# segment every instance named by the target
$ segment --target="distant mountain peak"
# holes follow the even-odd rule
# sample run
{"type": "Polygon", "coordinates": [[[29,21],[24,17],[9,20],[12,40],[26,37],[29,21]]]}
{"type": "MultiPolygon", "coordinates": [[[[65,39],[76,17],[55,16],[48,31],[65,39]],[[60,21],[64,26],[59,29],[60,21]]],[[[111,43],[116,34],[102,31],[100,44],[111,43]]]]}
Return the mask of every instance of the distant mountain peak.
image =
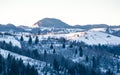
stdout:
{"type": "Polygon", "coordinates": [[[58,19],[54,18],[42,18],[44,19],[38,21],[33,25],[35,26],[42,27],[40,26],[45,27],[49,27],[60,28],[64,28],[71,27],[69,25],[62,21],[58,19]]]}

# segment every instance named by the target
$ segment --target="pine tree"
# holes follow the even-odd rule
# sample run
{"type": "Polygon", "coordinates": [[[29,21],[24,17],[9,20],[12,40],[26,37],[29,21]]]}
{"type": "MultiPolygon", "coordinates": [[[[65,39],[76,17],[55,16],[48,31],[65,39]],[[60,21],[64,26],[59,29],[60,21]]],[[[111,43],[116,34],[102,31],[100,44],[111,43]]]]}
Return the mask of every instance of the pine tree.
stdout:
{"type": "Polygon", "coordinates": [[[120,66],[118,62],[117,63],[117,72],[119,72],[119,66],[120,66]]]}
{"type": "Polygon", "coordinates": [[[109,25],[106,29],[106,32],[109,33],[111,32],[111,29],[109,25]]]}
{"type": "Polygon", "coordinates": [[[73,48],[73,45],[71,43],[69,47],[72,48],[73,48]]]}
{"type": "Polygon", "coordinates": [[[6,44],[5,39],[2,43],[2,44],[1,48],[4,49],[6,48],[6,44]]]}
{"type": "Polygon", "coordinates": [[[9,45],[12,46],[12,42],[10,40],[9,45]]]}
{"type": "Polygon", "coordinates": [[[38,50],[33,50],[32,53],[33,53],[33,57],[38,58],[39,56],[38,50]]]}
{"type": "Polygon", "coordinates": [[[0,75],[2,73],[3,69],[3,62],[2,64],[3,59],[1,53],[0,55],[0,75]]]}
{"type": "Polygon", "coordinates": [[[82,57],[83,55],[83,51],[81,45],[79,48],[79,56],[82,57]]]}
{"type": "Polygon", "coordinates": [[[11,75],[17,75],[18,73],[18,69],[17,60],[16,62],[15,57],[13,57],[10,69],[11,69],[11,75]]]}
{"type": "Polygon", "coordinates": [[[77,54],[77,49],[75,49],[75,54],[77,54]]]}
{"type": "Polygon", "coordinates": [[[50,49],[53,49],[53,44],[51,44],[50,47],[50,49]]]}
{"type": "Polygon", "coordinates": [[[26,67],[26,75],[30,75],[30,64],[28,63],[26,67]]]}
{"type": "Polygon", "coordinates": [[[53,50],[53,54],[57,53],[56,52],[54,48],[53,50]]]}
{"type": "Polygon", "coordinates": [[[44,51],[44,55],[47,55],[47,53],[45,49],[44,51]]]}
{"type": "Polygon", "coordinates": [[[21,42],[24,41],[23,36],[21,36],[20,40],[21,42]]]}
{"type": "Polygon", "coordinates": [[[42,59],[46,60],[47,54],[46,50],[44,50],[44,58],[42,59]]]}
{"type": "Polygon", "coordinates": [[[55,58],[53,61],[53,68],[58,71],[59,70],[59,66],[57,60],[55,58]]]}
{"type": "Polygon", "coordinates": [[[12,61],[12,56],[9,54],[8,53],[7,60],[7,64],[8,68],[10,68],[12,61]]]}
{"type": "Polygon", "coordinates": [[[62,48],[65,48],[65,43],[63,43],[62,48]]]}
{"type": "Polygon", "coordinates": [[[18,65],[20,66],[18,72],[19,70],[19,75],[24,75],[25,65],[24,67],[23,60],[20,58],[18,61],[18,65]]]}
{"type": "Polygon", "coordinates": [[[38,73],[34,66],[30,66],[29,63],[26,67],[23,63],[23,60],[21,59],[14,59],[16,58],[10,55],[9,53],[7,59],[5,59],[1,56],[3,55],[0,55],[0,75],[38,75],[38,73]]]}
{"type": "Polygon", "coordinates": [[[96,66],[96,60],[94,56],[93,56],[92,60],[93,66],[94,69],[96,66]]]}
{"type": "Polygon", "coordinates": [[[106,75],[113,75],[113,73],[109,68],[108,71],[107,70],[106,75]]]}
{"type": "Polygon", "coordinates": [[[40,35],[41,31],[40,33],[40,29],[38,32],[38,35],[40,35]]]}
{"type": "Polygon", "coordinates": [[[38,44],[39,40],[37,35],[36,37],[35,42],[35,44],[38,44]]]}
{"type": "Polygon", "coordinates": [[[88,61],[88,55],[86,55],[86,59],[85,59],[87,63],[88,61]]]}
{"type": "Polygon", "coordinates": [[[8,48],[11,52],[13,48],[12,49],[13,46],[11,41],[10,40],[7,50],[8,48]]]}
{"type": "Polygon", "coordinates": [[[33,65],[30,69],[30,75],[36,75],[36,70],[34,66],[33,65]]]}
{"type": "Polygon", "coordinates": [[[33,37],[29,36],[28,44],[30,44],[31,46],[32,42],[32,38],[33,37]]]}
{"type": "Polygon", "coordinates": [[[92,69],[91,74],[92,75],[99,75],[94,71],[96,70],[92,69]]]}

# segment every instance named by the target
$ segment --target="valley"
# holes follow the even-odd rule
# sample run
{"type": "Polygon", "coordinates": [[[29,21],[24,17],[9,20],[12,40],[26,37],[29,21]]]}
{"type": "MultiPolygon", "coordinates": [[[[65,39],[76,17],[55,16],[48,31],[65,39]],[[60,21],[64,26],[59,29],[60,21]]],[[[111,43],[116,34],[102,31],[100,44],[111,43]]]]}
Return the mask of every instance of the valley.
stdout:
{"type": "MultiPolygon", "coordinates": [[[[23,64],[27,65],[28,63],[32,66],[34,66],[36,70],[37,68],[38,75],[119,75],[120,73],[120,37],[113,34],[119,30],[119,26],[113,27],[115,26],[111,27],[106,25],[92,26],[86,25],[87,28],[80,26],[71,26],[57,19],[45,18],[35,23],[34,25],[39,25],[37,26],[30,27],[24,26],[18,26],[18,27],[11,24],[5,25],[0,25],[0,27],[3,27],[3,29],[0,28],[0,53],[3,57],[3,58],[7,59],[9,54],[17,59],[21,59],[23,60],[23,64]]],[[[6,71],[1,70],[4,72],[6,71]]]]}

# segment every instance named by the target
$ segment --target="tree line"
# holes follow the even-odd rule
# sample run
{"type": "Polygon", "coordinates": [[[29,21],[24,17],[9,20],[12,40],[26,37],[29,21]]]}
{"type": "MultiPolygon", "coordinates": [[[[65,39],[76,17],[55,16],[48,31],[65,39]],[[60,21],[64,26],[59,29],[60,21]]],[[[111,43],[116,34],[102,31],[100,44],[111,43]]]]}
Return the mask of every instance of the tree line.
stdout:
{"type": "Polygon", "coordinates": [[[34,66],[30,66],[29,63],[26,65],[25,66],[22,59],[15,59],[15,57],[9,54],[8,54],[7,58],[3,58],[3,57],[0,53],[0,75],[38,75],[38,71],[36,70],[34,66]]]}

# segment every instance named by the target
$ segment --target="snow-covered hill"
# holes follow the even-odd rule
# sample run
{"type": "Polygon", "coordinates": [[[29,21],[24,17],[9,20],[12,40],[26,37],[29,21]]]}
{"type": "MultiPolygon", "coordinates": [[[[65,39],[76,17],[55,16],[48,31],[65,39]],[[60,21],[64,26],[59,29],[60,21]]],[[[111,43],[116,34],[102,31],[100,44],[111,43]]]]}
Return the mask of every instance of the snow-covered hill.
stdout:
{"type": "Polygon", "coordinates": [[[46,63],[38,60],[32,59],[32,58],[20,55],[6,50],[0,49],[0,54],[5,58],[7,58],[8,54],[12,55],[13,56],[17,59],[21,59],[20,58],[24,61],[22,62],[27,65],[29,62],[30,65],[34,65],[38,70],[39,75],[43,75],[44,74],[40,71],[45,67],[46,63]]]}
{"type": "Polygon", "coordinates": [[[16,32],[20,32],[24,31],[24,29],[14,26],[16,25],[10,24],[0,24],[0,31],[9,32],[11,31],[16,32]]]}
{"type": "MultiPolygon", "coordinates": [[[[87,54],[88,53],[91,55],[98,56],[96,55],[101,53],[99,52],[103,53],[102,52],[101,50],[100,52],[94,51],[94,47],[93,50],[91,48],[91,54],[89,50],[88,52],[86,47],[83,53],[85,54],[81,57],[79,56],[79,52],[78,48],[79,48],[78,46],[74,46],[70,48],[69,45],[73,44],[70,42],[66,42],[66,47],[64,48],[62,47],[62,43],[58,42],[60,41],[57,41],[62,39],[53,39],[55,38],[59,38],[63,37],[70,41],[75,41],[84,42],[85,44],[92,45],[97,45],[101,44],[108,45],[116,45],[120,44],[120,37],[119,37],[102,32],[98,31],[91,30],[87,31],[84,31],[74,32],[74,29],[73,31],[68,29],[67,31],[72,32],[70,33],[55,33],[57,34],[50,32],[52,33],[49,33],[45,35],[37,35],[27,32],[29,33],[19,33],[19,36],[18,34],[14,36],[2,35],[0,35],[0,41],[4,41],[5,39],[6,43],[9,43],[11,41],[13,45],[13,46],[17,46],[21,48],[30,49],[30,51],[39,49],[39,53],[41,53],[46,52],[43,50],[46,50],[48,54],[53,54],[53,50],[51,49],[50,48],[51,44],[52,46],[51,41],[53,44],[53,46],[55,50],[55,54],[57,54],[61,56],[63,56],[66,58],[64,59],[69,59],[76,63],[82,62],[81,63],[86,65],[85,59],[86,61],[86,55],[88,55],[90,61],[92,58],[92,56],[90,56],[87,54]],[[28,43],[29,37],[30,35],[32,38],[32,40],[33,44],[31,45],[25,45],[28,43]],[[39,42],[38,44],[34,44],[36,37],[37,36],[38,36],[39,42]],[[23,36],[24,41],[23,43],[22,41],[20,45],[20,40],[18,40],[22,37],[20,36],[23,36]],[[22,46],[24,45],[25,47],[22,46]]],[[[47,62],[42,62],[38,60],[32,59],[32,58],[17,54],[6,50],[0,49],[0,54],[1,54],[6,58],[8,54],[12,54],[10,55],[15,56],[15,58],[19,59],[20,57],[23,60],[24,64],[30,63],[30,65],[34,65],[38,70],[40,75],[44,75],[43,71],[42,71],[45,67],[47,62]]],[[[107,57],[108,55],[108,59],[112,57],[112,55],[109,55],[109,54],[104,57],[107,57]]],[[[108,69],[103,67],[105,66],[99,68],[104,68],[106,71],[105,70],[104,74],[107,70],[108,69]]],[[[48,66],[53,71],[55,70],[51,67],[53,66],[48,66]]],[[[91,65],[89,62],[87,65],[91,65]]],[[[118,58],[114,59],[117,60],[117,59],[118,58]]],[[[48,73],[50,73],[49,71],[48,73]]]]}
{"type": "MultiPolygon", "coordinates": [[[[74,41],[84,42],[85,44],[92,45],[100,45],[98,44],[105,45],[116,45],[120,44],[120,37],[115,36],[104,32],[89,30],[91,31],[86,31],[72,32],[71,30],[71,33],[66,33],[68,34],[62,33],[64,34],[59,33],[55,34],[53,33],[49,33],[45,35],[38,35],[39,40],[47,39],[51,37],[52,38],[59,38],[63,37],[67,39],[67,40],[74,41]]],[[[24,40],[24,41],[28,41],[29,37],[23,36],[24,40]]],[[[33,41],[36,39],[34,38],[36,37],[32,36],[33,41]]],[[[20,39],[20,36],[17,38],[20,39]]]]}
{"type": "Polygon", "coordinates": [[[65,34],[52,34],[42,35],[39,37],[46,38],[50,37],[55,38],[59,38],[63,37],[71,41],[80,41],[85,43],[89,45],[97,45],[101,44],[104,45],[102,44],[107,45],[116,45],[120,44],[120,37],[119,37],[112,35],[102,32],[96,31],[87,31],[85,32],[80,32],[65,34]]]}
{"type": "Polygon", "coordinates": [[[110,45],[116,45],[120,44],[120,37],[115,36],[105,33],[101,32],[89,31],[87,32],[81,32],[77,33],[70,35],[72,34],[69,34],[68,39],[73,40],[85,42],[86,44],[93,45],[103,44],[110,45]]]}
{"type": "Polygon", "coordinates": [[[14,38],[16,37],[5,35],[0,35],[0,41],[4,41],[9,44],[9,42],[11,42],[13,46],[19,46],[17,47],[21,48],[21,46],[20,42],[16,39],[14,38]]]}
{"type": "Polygon", "coordinates": [[[60,28],[64,28],[71,27],[69,25],[65,23],[58,19],[52,18],[45,18],[41,20],[40,20],[33,25],[35,26],[42,27],[40,26],[45,27],[49,27],[60,28]]]}

